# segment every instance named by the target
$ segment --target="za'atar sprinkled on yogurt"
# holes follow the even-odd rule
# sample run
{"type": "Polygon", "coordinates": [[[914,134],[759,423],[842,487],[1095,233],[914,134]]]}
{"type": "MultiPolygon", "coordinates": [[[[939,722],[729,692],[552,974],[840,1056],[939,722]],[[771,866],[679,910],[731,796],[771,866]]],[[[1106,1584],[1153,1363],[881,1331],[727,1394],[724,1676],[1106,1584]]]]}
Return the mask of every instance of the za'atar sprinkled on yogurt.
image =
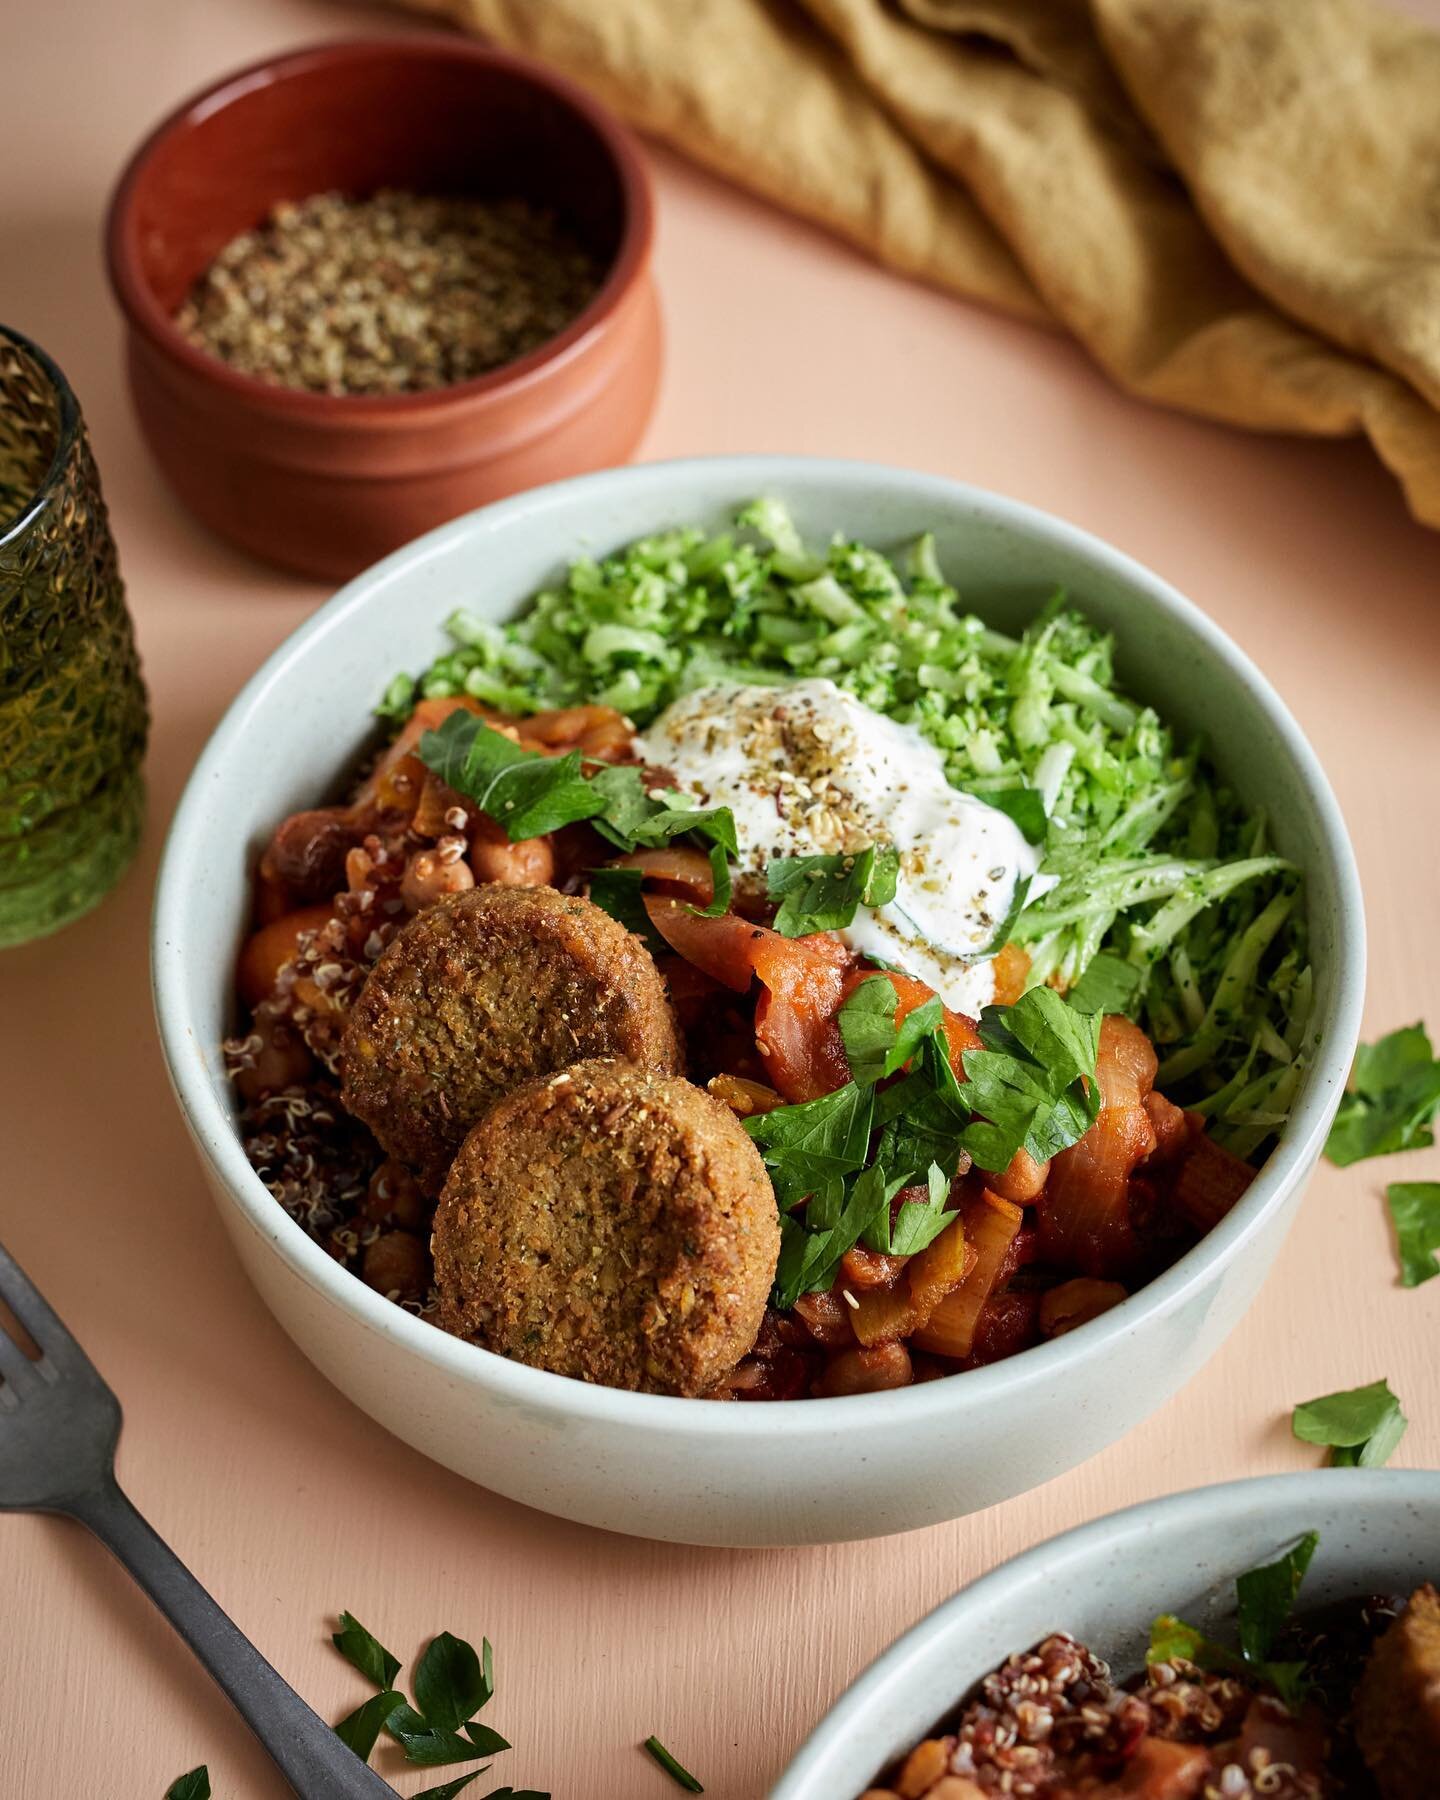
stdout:
{"type": "Polygon", "coordinates": [[[727,684],[702,687],[674,701],[636,742],[636,754],[668,773],[688,799],[704,807],[729,807],[734,817],[742,877],[762,878],[771,859],[859,854],[871,846],[891,848],[899,855],[894,899],[878,907],[860,906],[840,935],[852,949],[924,981],[953,1009],[973,1016],[994,997],[990,958],[1000,947],[999,931],[1023,882],[1037,893],[1038,854],[1006,814],[955,788],[947,778],[941,752],[913,726],[885,717],[824,677],[777,686],[727,684]]]}

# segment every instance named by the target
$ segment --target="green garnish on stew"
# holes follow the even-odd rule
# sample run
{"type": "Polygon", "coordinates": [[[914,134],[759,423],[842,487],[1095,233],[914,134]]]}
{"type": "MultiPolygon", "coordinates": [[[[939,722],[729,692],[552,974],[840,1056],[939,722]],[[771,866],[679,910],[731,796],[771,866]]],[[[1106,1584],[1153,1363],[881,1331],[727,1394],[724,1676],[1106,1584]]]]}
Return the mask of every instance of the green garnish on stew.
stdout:
{"type": "Polygon", "coordinates": [[[819,855],[771,859],[766,868],[767,897],[779,904],[772,928],[788,938],[849,927],[860,905],[879,908],[894,900],[899,863],[895,849],[871,845],[853,855],[819,855]]]}
{"type": "Polygon", "coordinates": [[[656,1736],[652,1735],[644,1741],[643,1748],[651,1757],[681,1788],[690,1793],[700,1794],[704,1792],[703,1786],[696,1777],[687,1771],[665,1747],[656,1736]]]}
{"type": "Polygon", "coordinates": [[[1295,1406],[1291,1426],[1297,1440],[1330,1448],[1331,1466],[1382,1467],[1398,1445],[1409,1423],[1387,1381],[1383,1379],[1365,1386],[1336,1392],[1295,1406]]]}
{"type": "Polygon", "coordinates": [[[1424,1026],[1419,1023],[1390,1033],[1373,1044],[1358,1046],[1351,1078],[1328,1137],[1325,1153],[1330,1161],[1343,1167],[1367,1158],[1433,1145],[1433,1121],[1440,1104],[1440,1068],[1424,1026]]]}
{"type": "Polygon", "coordinates": [[[1401,1265],[1401,1283],[1408,1288],[1418,1286],[1440,1273],[1440,1182],[1390,1183],[1386,1189],[1387,1203],[1395,1229],[1401,1265]]]}
{"type": "Polygon", "coordinates": [[[839,1025],[852,1072],[849,1083],[815,1100],[781,1108],[742,1121],[769,1168],[781,1210],[782,1243],[773,1298],[776,1308],[788,1309],[800,1295],[829,1288],[846,1253],[860,1243],[885,1254],[913,1254],[933,1240],[954,1215],[945,1209],[951,1182],[965,1156],[985,1170],[1004,1169],[1023,1146],[1040,1162],[1080,1139],[1098,1115],[1100,1100],[1095,1074],[1101,1016],[1078,1012],[1049,988],[1032,988],[1013,1005],[984,1008],[978,1027],[983,1047],[963,1052],[964,1086],[951,1065],[942,1005],[933,999],[898,1022],[895,986],[881,973],[860,983],[839,1011],[839,1025]],[[891,1203],[901,1190],[922,1184],[927,1198],[905,1202],[892,1223],[891,1203]]]}
{"type": "MultiPolygon", "coordinates": [[[[416,752],[423,764],[446,785],[475,804],[516,842],[585,820],[623,852],[660,847],[690,839],[708,852],[714,889],[712,903],[703,911],[716,916],[728,911],[731,895],[729,860],[738,853],[734,821],[729,808],[695,809],[682,796],[647,790],[639,767],[604,765],[587,776],[578,751],[552,758],[523,748],[473,714],[458,710],[421,738],[416,752]]],[[[602,891],[612,899],[619,890],[612,884],[602,891]]]]}

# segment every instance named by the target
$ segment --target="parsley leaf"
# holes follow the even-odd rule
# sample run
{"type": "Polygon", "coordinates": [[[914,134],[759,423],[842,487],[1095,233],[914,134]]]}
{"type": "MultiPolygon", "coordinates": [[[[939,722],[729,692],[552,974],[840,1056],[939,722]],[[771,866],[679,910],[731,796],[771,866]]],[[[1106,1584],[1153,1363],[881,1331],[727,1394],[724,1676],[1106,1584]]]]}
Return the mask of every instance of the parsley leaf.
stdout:
{"type": "Polygon", "coordinates": [[[807,1103],[779,1108],[741,1121],[773,1173],[782,1210],[789,1210],[816,1187],[824,1187],[829,1180],[846,1177],[865,1165],[873,1116],[873,1089],[852,1083],[807,1103]]]}
{"type": "Polygon", "coordinates": [[[1146,1665],[1186,1661],[1203,1670],[1259,1679],[1273,1688],[1288,1707],[1295,1707],[1304,1695],[1304,1663],[1269,1661],[1270,1650],[1289,1617],[1302,1582],[1319,1542],[1317,1533],[1309,1531],[1273,1563],[1250,1570],[1236,1579],[1237,1621],[1241,1650],[1238,1654],[1172,1614],[1161,1615],[1153,1621],[1146,1665]]]}
{"type": "Polygon", "coordinates": [[[177,1778],[166,1791],[164,1800],[210,1800],[211,1792],[207,1766],[203,1764],[177,1778]]]}
{"type": "Polygon", "coordinates": [[[471,1645],[448,1632],[442,1632],[432,1639],[417,1665],[414,1676],[414,1694],[417,1706],[431,1727],[444,1731],[456,1730],[479,1711],[491,1697],[493,1688],[483,1675],[479,1658],[471,1645]]]}
{"type": "Polygon", "coordinates": [[[606,866],[587,871],[589,898],[643,941],[652,954],[667,953],[669,947],[654,927],[642,899],[644,872],[641,868],[606,866]]]}
{"type": "Polygon", "coordinates": [[[1030,844],[1039,845],[1047,838],[1049,822],[1046,812],[1044,798],[1039,789],[1025,786],[1013,786],[974,793],[974,797],[1007,815],[1030,844]]]}
{"type": "Polygon", "coordinates": [[[1292,1419],[1292,1431],[1297,1440],[1330,1447],[1332,1466],[1382,1467],[1397,1446],[1409,1422],[1385,1379],[1356,1389],[1339,1391],[1295,1406],[1292,1419]]]}
{"type": "Polygon", "coordinates": [[[1069,1004],[1081,1013],[1125,1013],[1137,993],[1142,977],[1142,970],[1134,964],[1107,952],[1102,952],[1093,957],[1079,981],[1069,990],[1066,997],[1069,1004]]]}
{"type": "Polygon", "coordinates": [[[915,1055],[924,1039],[943,1025],[944,1009],[939,996],[933,996],[896,1023],[897,995],[893,984],[880,974],[861,981],[839,1010],[838,1023],[854,1082],[871,1084],[895,1073],[915,1055]]]}
{"type": "Polygon", "coordinates": [[[385,1690],[373,1696],[333,1728],[337,1736],[360,1758],[367,1761],[383,1728],[398,1705],[403,1704],[403,1695],[397,1690],[385,1690]]]}
{"type": "Polygon", "coordinates": [[[904,1256],[915,1254],[924,1249],[940,1235],[958,1215],[955,1210],[945,1210],[952,1184],[938,1164],[931,1163],[927,1176],[928,1198],[924,1201],[905,1201],[891,1227],[887,1249],[890,1254],[904,1256]]]}
{"type": "Polygon", "coordinates": [[[663,1745],[658,1738],[652,1735],[644,1741],[643,1748],[660,1767],[685,1791],[696,1794],[704,1793],[703,1786],[696,1777],[689,1773],[663,1745]]]}
{"type": "Polygon", "coordinates": [[[1252,1665],[1266,1663],[1279,1632],[1288,1619],[1319,1541],[1318,1532],[1308,1531],[1275,1562],[1252,1569],[1236,1579],[1239,1639],[1243,1656],[1252,1665]]]}
{"type": "Polygon", "coordinates": [[[1440,1273],[1437,1254],[1440,1250],[1440,1182],[1391,1183],[1386,1190],[1387,1203],[1395,1229],[1401,1264],[1401,1283],[1406,1287],[1418,1286],[1440,1273]]]}
{"type": "Polygon", "coordinates": [[[967,1078],[966,1101],[981,1117],[966,1129],[963,1145],[977,1165],[986,1170],[1003,1170],[1022,1146],[1040,1163],[1080,1139],[1099,1116],[1100,1096],[1095,1074],[1100,1025],[1099,1014],[1079,1012],[1046,986],[1029,989],[1012,1007],[985,1007],[978,1025],[983,1049],[964,1051],[962,1061],[967,1078]]]}
{"type": "MultiPolygon", "coordinates": [[[[489,1765],[485,1765],[480,1768],[448,1781],[426,1789],[414,1796],[412,1800],[452,1800],[483,1773],[487,1772],[489,1765]]],[[[510,1793],[511,1789],[497,1790],[502,1793],[510,1793]]],[[[493,1793],[488,1800],[496,1800],[493,1793]]]]}
{"type": "Polygon", "coordinates": [[[476,1727],[468,1739],[451,1729],[433,1725],[415,1709],[403,1702],[394,1708],[385,1723],[386,1732],[403,1746],[407,1761],[420,1766],[433,1767],[471,1760],[478,1754],[490,1754],[510,1747],[506,1739],[484,1727],[476,1727]]]}
{"type": "Polygon", "coordinates": [[[859,906],[880,907],[894,900],[900,859],[894,848],[871,845],[853,855],[820,855],[771,859],[766,868],[767,897],[780,903],[772,927],[783,936],[792,937],[845,928],[852,923],[859,906]]]}
{"type": "Polygon", "coordinates": [[[587,777],[578,751],[555,757],[525,749],[474,715],[459,709],[420,739],[417,754],[429,770],[495,821],[513,842],[552,831],[566,824],[587,820],[607,839],[623,850],[664,847],[678,838],[697,838],[709,846],[715,897],[705,913],[718,916],[729,908],[732,887],[728,859],[739,854],[733,816],[729,808],[690,809],[680,794],[658,799],[646,787],[639,767],[602,765],[587,777]]]}
{"type": "Polygon", "coordinates": [[[1325,1148],[1327,1158],[1342,1168],[1367,1158],[1433,1144],[1432,1120],[1440,1106],[1440,1068],[1423,1025],[1417,1024],[1389,1034],[1372,1045],[1361,1045],[1357,1051],[1350,1085],[1342,1099],[1325,1148]]]}
{"type": "Polygon", "coordinates": [[[578,751],[554,758],[526,750],[473,714],[458,709],[444,720],[438,730],[423,733],[418,748],[419,759],[448,786],[468,798],[499,825],[513,843],[592,817],[602,810],[605,798],[583,775],[578,751]]]}
{"type": "Polygon", "coordinates": [[[348,1661],[378,1689],[390,1689],[402,1665],[349,1611],[342,1611],[339,1621],[341,1629],[332,1635],[332,1643],[348,1661]]]}

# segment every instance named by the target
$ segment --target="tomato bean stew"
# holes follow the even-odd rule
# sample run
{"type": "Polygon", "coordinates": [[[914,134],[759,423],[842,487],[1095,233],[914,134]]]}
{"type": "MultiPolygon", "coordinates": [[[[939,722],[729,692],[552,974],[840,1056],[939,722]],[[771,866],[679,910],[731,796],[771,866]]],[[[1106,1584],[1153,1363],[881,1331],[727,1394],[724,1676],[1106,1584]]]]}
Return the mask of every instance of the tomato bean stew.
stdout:
{"type": "Polygon", "coordinates": [[[1310,1532],[1275,1563],[1241,1576],[1236,1584],[1239,1647],[1221,1644],[1170,1614],[1155,1620],[1144,1670],[1118,1683],[1104,1660],[1060,1631],[983,1677],[943,1726],[912,1749],[862,1800],[983,1800],[996,1793],[1031,1800],[1412,1800],[1434,1791],[1433,1769],[1440,1752],[1440,1592],[1426,1583],[1408,1597],[1373,1594],[1292,1618],[1289,1611],[1318,1540],[1310,1532]]]}
{"type": "Polygon", "coordinates": [[[536,1366],[610,1385],[726,1400],[818,1398],[896,1387],[970,1370],[1086,1324],[1171,1264],[1236,1204],[1283,1124],[1313,1050],[1312,987],[1300,878],[1205,756],[1116,686],[1110,641],[1057,594],[1012,638],[963,609],[927,538],[895,557],[843,539],[814,551],[774,500],[746,506],[730,533],[677,528],[571,569],[506,626],[456,612],[448,649],[421,677],[396,676],[378,708],[390,738],[343,800],[280,820],[260,860],[237,983],[247,1027],[225,1045],[249,1160],[289,1215],[369,1286],[448,1331],[536,1366]]]}

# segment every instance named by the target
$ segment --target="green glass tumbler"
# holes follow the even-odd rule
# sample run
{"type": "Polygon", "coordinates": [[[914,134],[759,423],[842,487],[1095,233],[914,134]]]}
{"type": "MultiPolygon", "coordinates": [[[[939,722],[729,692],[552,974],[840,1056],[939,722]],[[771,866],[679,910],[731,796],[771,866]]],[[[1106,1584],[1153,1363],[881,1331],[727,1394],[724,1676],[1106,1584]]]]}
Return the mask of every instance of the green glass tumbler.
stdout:
{"type": "Polygon", "coordinates": [[[148,709],[107,515],[82,415],[64,375],[40,349],[18,333],[0,325],[0,948],[54,931],[94,906],[114,884],[136,851],[145,809],[141,765],[148,732],[148,709]]]}

